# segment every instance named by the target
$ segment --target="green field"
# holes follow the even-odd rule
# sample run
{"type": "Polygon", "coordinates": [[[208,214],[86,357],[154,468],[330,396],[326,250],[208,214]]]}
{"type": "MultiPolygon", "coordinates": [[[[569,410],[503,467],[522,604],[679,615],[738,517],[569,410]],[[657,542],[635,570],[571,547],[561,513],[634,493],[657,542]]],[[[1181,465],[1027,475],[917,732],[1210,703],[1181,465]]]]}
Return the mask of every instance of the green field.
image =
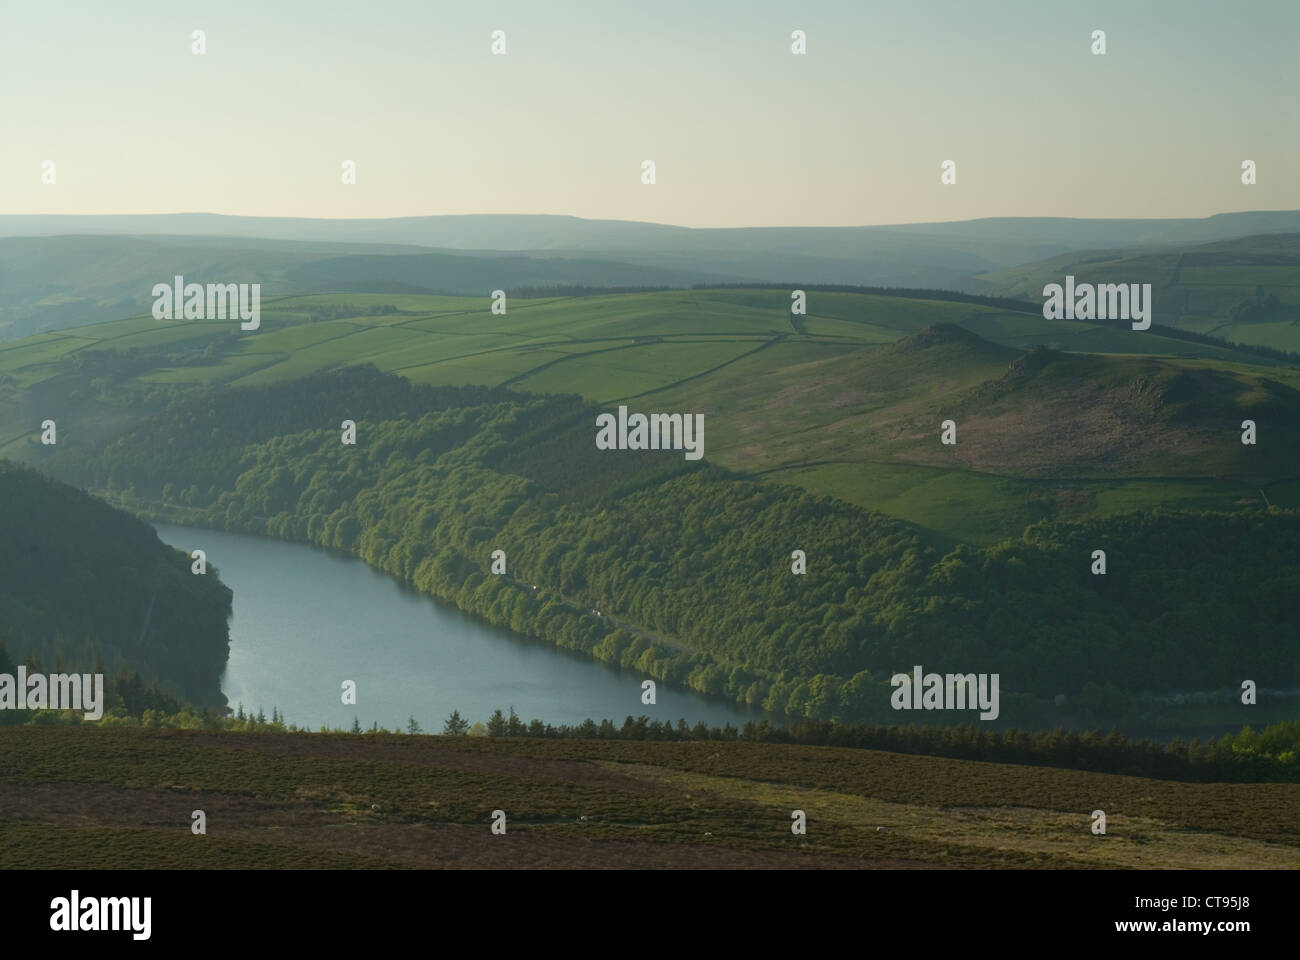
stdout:
{"type": "MultiPolygon", "coordinates": [[[[1233,317],[1231,311],[1253,296],[1274,296],[1284,305],[1300,306],[1300,237],[1292,233],[1249,237],[1194,246],[1149,251],[1119,251],[1077,252],[980,276],[996,293],[1040,304],[1045,283],[1061,283],[1066,275],[1074,275],[1076,282],[1151,283],[1154,323],[1218,337],[1234,343],[1258,345],[1300,354],[1300,325],[1293,311],[1289,319],[1272,322],[1252,322],[1233,317]]],[[[1075,342],[1066,349],[1094,349],[1075,342]]]]}
{"type": "MultiPolygon", "coordinates": [[[[144,410],[143,400],[158,388],[264,385],[347,364],[368,363],[426,385],[505,385],[519,391],[576,393],[599,404],[642,403],[647,409],[702,412],[709,418],[706,459],[734,470],[828,494],[911,521],[940,539],[985,543],[1017,533],[1029,520],[1166,504],[1234,506],[1294,477],[1269,446],[1252,465],[1231,444],[1226,424],[1261,402],[1272,443],[1291,436],[1300,374],[1276,358],[1123,329],[1042,317],[981,304],[810,290],[807,317],[791,317],[788,290],[720,289],[510,300],[506,315],[492,314],[488,298],[349,293],[280,298],[263,304],[260,330],[243,332],[236,321],[158,321],[147,315],[79,328],[74,335],[42,335],[0,347],[0,446],[8,456],[37,458],[36,429],[45,417],[61,418],[60,430],[112,431],[144,410]],[[1179,370],[1222,372],[1222,432],[1211,435],[1139,418],[1118,429],[1133,436],[1121,443],[1113,435],[1135,384],[1177,385],[1179,370]],[[1035,346],[1104,356],[1083,366],[1062,363],[1014,388],[998,387],[1016,356],[1035,346]],[[937,324],[954,324],[983,338],[909,346],[908,338],[937,324]],[[960,418],[965,433],[955,449],[934,442],[940,419],[960,418]],[[1053,479],[1064,492],[1037,489],[1053,479]]],[[[1241,340],[1286,347],[1291,325],[1258,324],[1238,330],[1241,340]]]]}

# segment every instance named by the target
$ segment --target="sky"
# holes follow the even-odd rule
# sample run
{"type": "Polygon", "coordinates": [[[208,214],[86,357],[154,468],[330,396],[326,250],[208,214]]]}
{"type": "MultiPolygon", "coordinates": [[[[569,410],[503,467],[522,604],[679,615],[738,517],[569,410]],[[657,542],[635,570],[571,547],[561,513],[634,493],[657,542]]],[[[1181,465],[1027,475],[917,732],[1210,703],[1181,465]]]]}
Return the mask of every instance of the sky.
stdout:
{"type": "Polygon", "coordinates": [[[519,2],[187,0],[0,0],[0,214],[207,212],[257,216],[376,217],[487,213],[546,213],[709,227],[910,223],[998,216],[1197,217],[1232,211],[1300,208],[1300,4],[1297,0],[1037,2],[627,0],[519,2]],[[1241,162],[1257,164],[1257,184],[1241,184],[1241,162]],[[807,54],[790,52],[795,29],[806,31],[807,54]],[[493,30],[505,31],[506,54],[490,53],[493,30]],[[1092,32],[1106,31],[1106,55],[1092,54],[1092,32]],[[956,184],[939,182],[944,160],[956,163],[956,184]],[[206,54],[192,53],[192,32],[205,30],[206,54]],[[656,183],[642,184],[642,161],[654,160],[656,183]],[[356,184],[341,183],[346,160],[356,163],[356,184]],[[41,183],[46,160],[54,163],[54,184],[41,183]]]}

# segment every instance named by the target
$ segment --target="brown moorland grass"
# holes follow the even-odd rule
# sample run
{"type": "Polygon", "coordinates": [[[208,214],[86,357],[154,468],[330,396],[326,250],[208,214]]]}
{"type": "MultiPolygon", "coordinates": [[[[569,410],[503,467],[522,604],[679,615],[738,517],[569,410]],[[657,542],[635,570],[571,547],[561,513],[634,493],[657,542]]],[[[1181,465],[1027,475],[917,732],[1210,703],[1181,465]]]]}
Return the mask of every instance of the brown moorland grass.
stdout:
{"type": "Polygon", "coordinates": [[[832,748],[734,742],[661,742],[155,730],[133,728],[40,726],[0,728],[0,867],[75,866],[193,868],[250,867],[644,868],[1169,867],[1300,867],[1300,784],[1190,784],[1086,772],[832,748]],[[1098,808],[1107,814],[1107,836],[1092,836],[1090,813],[1098,808]],[[207,836],[191,835],[191,812],[202,809],[207,816],[207,836]],[[807,812],[808,835],[791,834],[791,811],[807,812]],[[492,810],[507,811],[506,836],[490,833],[492,810]]]}

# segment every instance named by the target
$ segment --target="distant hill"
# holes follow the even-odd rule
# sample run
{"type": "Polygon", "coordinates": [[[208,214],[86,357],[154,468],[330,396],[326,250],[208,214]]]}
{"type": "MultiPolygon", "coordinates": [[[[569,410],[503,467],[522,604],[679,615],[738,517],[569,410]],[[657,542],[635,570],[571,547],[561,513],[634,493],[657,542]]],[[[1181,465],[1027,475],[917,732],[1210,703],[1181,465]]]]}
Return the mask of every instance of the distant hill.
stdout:
{"type": "Polygon", "coordinates": [[[300,290],[344,290],[358,292],[433,293],[488,298],[493,290],[519,286],[548,287],[580,284],[595,287],[684,287],[720,279],[707,273],[639,266],[607,260],[533,257],[501,253],[471,254],[442,252],[401,255],[355,255],[310,261],[289,267],[285,273],[286,282],[300,290]]]}
{"type": "Polygon", "coordinates": [[[1300,353],[1300,232],[1258,235],[1189,246],[1183,245],[1144,250],[1094,250],[1074,252],[980,276],[996,294],[1042,303],[1044,284],[1061,283],[1068,274],[1077,282],[1152,283],[1153,323],[1221,337],[1234,342],[1254,344],[1300,353]]]}
{"type": "MultiPolygon", "coordinates": [[[[993,218],[960,222],[852,227],[690,228],[664,224],[543,215],[468,215],[346,220],[223,216],[203,214],[95,216],[0,216],[0,238],[63,235],[199,236],[287,241],[409,245],[483,255],[491,251],[508,252],[532,258],[611,261],[658,271],[673,271],[722,280],[945,288],[979,293],[989,288],[980,275],[1078,250],[1213,241],[1252,234],[1300,231],[1300,211],[1267,211],[1178,220],[1084,220],[1060,218],[993,218]]],[[[592,286],[609,285],[598,266],[585,275],[577,264],[558,268],[570,281],[592,286]]],[[[624,282],[636,285],[663,283],[647,279],[624,282]]],[[[437,292],[469,292],[441,285],[437,292]]]]}
{"type": "Polygon", "coordinates": [[[535,258],[501,253],[432,252],[426,247],[398,244],[335,243],[239,238],[167,236],[61,236],[0,239],[0,341],[131,316],[151,309],[153,285],[180,275],[192,282],[261,283],[263,300],[285,295],[339,290],[442,293],[488,297],[492,290],[528,285],[549,286],[579,283],[595,287],[630,286],[682,287],[734,277],[689,270],[638,266],[596,259],[535,258]]]}
{"type": "Polygon", "coordinates": [[[1021,248],[1052,247],[1075,249],[1203,242],[1253,234],[1300,231],[1300,211],[1261,211],[1221,214],[1203,218],[1165,219],[987,218],[965,221],[854,227],[787,227],[693,228],[637,221],[597,220],[555,215],[471,215],[421,216],[378,219],[331,219],[252,217],[196,213],[157,215],[0,215],[0,237],[72,234],[146,234],[193,235],[343,242],[415,244],[465,250],[562,251],[706,250],[798,252],[813,256],[846,256],[862,252],[856,243],[871,236],[932,238],[950,241],[991,241],[1021,248]]]}
{"type": "Polygon", "coordinates": [[[958,222],[900,225],[878,228],[900,233],[926,233],[952,237],[977,237],[1024,243],[1055,243],[1074,249],[1106,247],[1110,248],[1199,243],[1265,233],[1294,233],[1300,230],[1300,211],[1252,211],[1219,214],[1201,218],[1134,219],[1099,219],[1032,217],[985,218],[958,222]]]}
{"type": "Polygon", "coordinates": [[[981,293],[1025,292],[1023,278],[1039,276],[1037,267],[1007,274],[1008,268],[1030,264],[1100,247],[1140,252],[1150,246],[1224,240],[1249,234],[1300,233],[1300,212],[1231,213],[1197,220],[1078,220],[1059,218],[995,218],[960,222],[860,227],[689,228],[663,224],[538,215],[436,216],[367,220],[237,217],[203,214],[96,216],[0,215],[0,340],[127,316],[146,308],[152,284],[179,274],[205,281],[262,282],[264,296],[335,291],[485,295],[485,290],[553,286],[687,287],[702,283],[741,282],[935,288],[981,293]],[[391,262],[390,256],[427,258],[391,262]]]}

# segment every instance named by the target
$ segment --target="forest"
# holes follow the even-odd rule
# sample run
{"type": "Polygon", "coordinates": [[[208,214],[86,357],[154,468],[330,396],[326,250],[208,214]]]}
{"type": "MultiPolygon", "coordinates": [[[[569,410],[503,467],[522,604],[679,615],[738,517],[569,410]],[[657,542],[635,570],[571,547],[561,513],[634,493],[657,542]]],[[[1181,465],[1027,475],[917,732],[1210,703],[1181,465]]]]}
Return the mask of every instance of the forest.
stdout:
{"type": "Polygon", "coordinates": [[[105,672],[110,705],[118,695],[133,705],[167,707],[179,699],[204,706],[225,707],[218,680],[227,660],[232,595],[212,567],[203,576],[192,574],[190,557],[162,543],[149,524],[86,493],[5,460],[0,460],[0,620],[0,673],[6,664],[22,663],[35,673],[44,665],[56,671],[105,672]]]}
{"type": "Polygon", "coordinates": [[[1231,514],[1157,512],[1075,523],[1040,523],[988,549],[961,545],[941,556],[901,521],[790,487],[752,481],[666,451],[596,452],[593,440],[597,408],[571,396],[536,396],[486,388],[418,386],[368,367],[351,367],[260,388],[212,388],[168,404],[162,413],[102,448],[52,457],[48,469],[157,517],[309,543],[347,552],[423,591],[501,626],[674,684],[756,705],[794,719],[891,722],[889,676],[919,663],[941,671],[1001,673],[1003,723],[1028,725],[1036,702],[1062,695],[1097,704],[1134,693],[1294,685],[1300,642],[1300,514],[1278,509],[1231,514]],[[342,420],[357,422],[357,444],[341,443],[342,420]],[[793,550],[806,551],[807,574],[791,573],[793,550]],[[1097,548],[1109,555],[1106,575],[1090,572],[1097,548]],[[490,574],[491,552],[506,554],[506,574],[490,574]]]}

